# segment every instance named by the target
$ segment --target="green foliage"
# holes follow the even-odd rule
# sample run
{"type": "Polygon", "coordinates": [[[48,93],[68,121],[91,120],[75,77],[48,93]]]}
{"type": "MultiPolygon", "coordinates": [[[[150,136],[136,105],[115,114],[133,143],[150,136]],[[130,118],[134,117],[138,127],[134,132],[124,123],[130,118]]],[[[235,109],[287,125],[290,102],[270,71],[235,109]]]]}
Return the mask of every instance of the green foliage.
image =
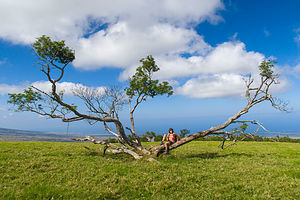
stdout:
{"type": "Polygon", "coordinates": [[[129,140],[130,138],[131,141],[135,141],[137,139],[132,135],[129,135],[127,136],[129,140]]]}
{"type": "Polygon", "coordinates": [[[163,137],[162,135],[159,135],[155,136],[154,140],[155,142],[159,142],[162,141],[163,137]]]}
{"type": "Polygon", "coordinates": [[[278,141],[281,142],[289,142],[296,143],[300,143],[300,139],[295,139],[288,137],[290,136],[285,136],[283,137],[278,137],[278,141]]]}
{"type": "MultiPolygon", "coordinates": [[[[49,80],[54,82],[50,74],[52,68],[60,69],[61,73],[60,77],[55,81],[59,81],[62,77],[64,73],[64,67],[75,59],[75,55],[73,50],[66,46],[64,41],[52,41],[48,36],[43,35],[43,36],[38,38],[36,42],[31,46],[40,60],[39,64],[41,65],[41,71],[47,74],[49,80]],[[65,65],[61,67],[57,64],[62,64],[65,65]]],[[[23,93],[9,94],[9,98],[8,103],[13,105],[17,107],[14,111],[29,111],[53,117],[58,114],[62,116],[67,114],[71,112],[69,108],[64,106],[59,105],[59,104],[55,99],[51,91],[48,95],[45,91],[33,90],[32,87],[25,89],[23,93]]],[[[63,99],[63,91],[57,93],[62,101],[63,99]]],[[[78,108],[73,104],[69,105],[76,110],[78,108]]]]}
{"type": "Polygon", "coordinates": [[[240,127],[241,131],[244,132],[246,132],[244,131],[248,128],[248,124],[244,122],[240,127]]]}
{"type": "Polygon", "coordinates": [[[264,60],[259,66],[260,74],[262,77],[271,78],[273,77],[273,73],[274,73],[273,69],[274,67],[274,63],[277,63],[273,60],[269,59],[268,60],[264,60]]]}
{"type": "Polygon", "coordinates": [[[118,143],[118,140],[115,138],[108,138],[104,140],[104,142],[113,143],[118,143]]]}
{"type": "MultiPolygon", "coordinates": [[[[67,112],[71,111],[70,108],[64,106],[63,105],[62,110],[68,111],[67,112]]],[[[75,110],[79,107],[75,105],[74,104],[73,102],[70,106],[74,109],[75,109],[75,110]]]]}
{"type": "Polygon", "coordinates": [[[201,137],[195,140],[200,141],[223,141],[223,137],[221,136],[217,136],[211,135],[213,136],[201,137]]]}
{"type": "MultiPolygon", "coordinates": [[[[114,155],[110,153],[102,155],[102,146],[89,143],[12,142],[0,142],[0,181],[0,199],[37,199],[41,200],[52,199],[176,199],[260,199],[299,199],[300,188],[299,157],[299,144],[285,143],[244,142],[224,151],[217,148],[219,142],[198,142],[194,141],[173,151],[167,156],[163,155],[155,159],[160,163],[151,163],[143,160],[137,161],[127,155],[114,155]],[[90,150],[83,148],[87,146],[90,150]]],[[[159,143],[149,143],[155,145],[159,143]]]]}
{"type": "MultiPolygon", "coordinates": [[[[49,96],[45,95],[42,95],[42,93],[35,91],[30,87],[30,88],[24,90],[23,93],[9,93],[9,98],[7,102],[8,104],[12,104],[15,108],[15,112],[20,112],[27,111],[49,116],[54,115],[58,116],[59,115],[64,116],[70,113],[71,113],[71,111],[68,107],[62,106],[60,105],[49,96]]],[[[77,106],[73,104],[70,104],[71,107],[76,110],[77,106]]],[[[63,92],[60,92],[59,95],[62,100],[63,98],[63,92]]]]}
{"type": "Polygon", "coordinates": [[[19,93],[15,94],[16,93],[9,93],[9,98],[8,103],[18,107],[14,110],[17,111],[31,111],[34,109],[42,110],[42,106],[41,104],[37,104],[35,103],[41,100],[42,100],[42,95],[39,93],[34,91],[30,88],[26,89],[25,89],[23,93],[19,93]]]}
{"type": "Polygon", "coordinates": [[[296,143],[300,143],[300,139],[292,138],[291,138],[288,136],[281,137],[277,136],[276,138],[268,137],[263,138],[263,141],[266,142],[281,142],[296,143]]]}
{"type": "Polygon", "coordinates": [[[47,36],[43,35],[42,37],[38,38],[36,42],[33,44],[33,48],[38,56],[49,61],[53,61],[57,62],[61,64],[66,64],[72,62],[75,58],[75,56],[74,51],[65,45],[65,41],[53,41],[47,36]]]}
{"type": "Polygon", "coordinates": [[[242,122],[244,123],[240,126],[236,128],[233,128],[233,131],[236,131],[243,134],[243,132],[244,134],[247,128],[248,128],[248,124],[244,122],[242,122]]]}
{"type": "MultiPolygon", "coordinates": [[[[300,143],[300,139],[290,138],[289,136],[279,137],[280,136],[274,137],[264,137],[257,135],[255,135],[251,137],[246,137],[243,135],[236,135],[236,139],[237,141],[241,140],[244,141],[261,142],[281,142],[296,143],[300,143]]],[[[223,136],[211,135],[213,136],[202,137],[195,140],[199,141],[223,141],[223,136]]],[[[233,139],[233,137],[230,137],[229,140],[232,141],[233,139]]]]}
{"type": "MultiPolygon", "coordinates": [[[[136,70],[136,72],[130,80],[129,85],[130,86],[125,89],[127,95],[131,98],[135,96],[143,95],[146,97],[152,97],[152,98],[158,95],[161,95],[166,94],[169,96],[173,94],[172,88],[173,87],[169,85],[169,83],[165,81],[161,83],[160,84],[158,80],[152,80],[152,76],[154,72],[158,72],[159,68],[155,63],[154,58],[151,56],[147,56],[147,57],[140,60],[143,66],[139,66],[136,70]]],[[[145,98],[142,100],[146,100],[145,98]]]]}
{"type": "Polygon", "coordinates": [[[144,136],[140,137],[140,141],[143,142],[149,142],[149,140],[147,136],[143,135],[144,136]]]}
{"type": "Polygon", "coordinates": [[[156,136],[155,132],[151,131],[152,132],[148,131],[144,134],[144,135],[149,138],[150,138],[151,141],[152,139],[153,138],[156,136]]]}
{"type": "Polygon", "coordinates": [[[156,136],[155,132],[151,131],[147,131],[146,133],[141,136],[143,137],[140,137],[141,142],[149,142],[153,140],[156,136]]]}
{"type": "Polygon", "coordinates": [[[258,135],[248,136],[248,137],[241,135],[237,135],[236,138],[236,140],[245,141],[254,141],[259,142],[263,141],[263,137],[262,137],[258,135]]]}
{"type": "Polygon", "coordinates": [[[186,129],[182,129],[181,131],[180,129],[180,133],[179,137],[182,138],[183,138],[190,133],[190,130],[186,129]]]}

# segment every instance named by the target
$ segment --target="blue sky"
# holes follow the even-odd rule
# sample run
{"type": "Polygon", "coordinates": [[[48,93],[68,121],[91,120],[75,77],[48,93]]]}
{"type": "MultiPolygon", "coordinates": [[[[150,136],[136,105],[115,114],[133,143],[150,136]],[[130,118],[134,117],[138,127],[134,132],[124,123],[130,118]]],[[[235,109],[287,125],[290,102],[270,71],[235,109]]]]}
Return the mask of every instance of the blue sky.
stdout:
{"type": "MultiPolygon", "coordinates": [[[[213,0],[207,1],[190,0],[182,1],[178,0],[126,1],[117,0],[111,1],[99,1],[91,0],[74,3],[70,0],[47,0],[43,1],[31,0],[22,1],[12,0],[0,0],[0,108],[1,114],[0,127],[55,132],[65,132],[68,125],[57,120],[45,119],[31,113],[15,113],[6,102],[8,92],[20,92],[31,84],[47,90],[46,79],[39,70],[31,46],[37,37],[46,34],[57,40],[64,40],[76,53],[76,59],[69,67],[61,84],[66,91],[68,100],[77,102],[70,92],[73,85],[78,83],[94,88],[118,84],[126,87],[126,80],[139,64],[138,60],[150,54],[154,56],[161,70],[155,75],[157,79],[170,81],[176,94],[168,98],[163,96],[147,100],[136,112],[136,128],[138,132],[143,133],[148,130],[162,133],[172,126],[177,132],[185,127],[193,132],[202,130],[221,123],[244,106],[246,102],[243,96],[244,88],[242,76],[250,72],[255,77],[258,73],[257,67],[262,60],[268,58],[276,58],[276,72],[281,74],[281,84],[273,88],[273,94],[289,102],[292,112],[284,113],[276,110],[267,102],[253,108],[243,119],[258,119],[271,131],[300,132],[298,121],[300,114],[299,92],[300,58],[300,2],[295,0],[285,1],[280,0],[272,1],[264,0],[240,1],[236,0],[226,1],[213,0]]],[[[104,132],[101,123],[91,127],[86,122],[70,123],[70,132],[98,133],[104,132]]],[[[128,123],[128,108],[124,106],[121,115],[124,124],[128,123]]]]}

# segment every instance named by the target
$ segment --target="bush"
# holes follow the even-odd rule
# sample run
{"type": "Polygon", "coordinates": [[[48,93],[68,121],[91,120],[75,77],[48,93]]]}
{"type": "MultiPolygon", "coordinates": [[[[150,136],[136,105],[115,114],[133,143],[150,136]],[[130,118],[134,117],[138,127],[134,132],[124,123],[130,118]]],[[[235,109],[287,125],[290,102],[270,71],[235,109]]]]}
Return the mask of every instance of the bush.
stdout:
{"type": "Polygon", "coordinates": [[[115,138],[108,138],[104,140],[104,142],[113,143],[118,143],[118,140],[115,138]]]}
{"type": "Polygon", "coordinates": [[[181,131],[180,129],[180,133],[179,137],[182,138],[183,138],[190,133],[190,130],[186,129],[182,129],[181,131]]]}
{"type": "MultiPolygon", "coordinates": [[[[271,137],[263,137],[256,135],[252,138],[253,137],[248,137],[244,138],[244,136],[238,136],[237,139],[239,141],[247,141],[266,142],[283,142],[296,143],[300,143],[300,139],[295,139],[291,138],[288,136],[280,137],[278,136],[273,138],[271,137]]],[[[199,141],[223,141],[223,136],[211,135],[212,136],[202,137],[201,137],[195,140],[199,141]]],[[[107,142],[112,143],[116,143],[119,141],[115,138],[108,138],[103,141],[107,142]]],[[[147,142],[151,141],[148,139],[150,138],[145,135],[141,136],[143,137],[140,137],[141,142],[147,142]]],[[[163,136],[162,135],[158,135],[154,137],[154,141],[157,142],[158,142],[162,141],[163,136]]],[[[230,140],[231,142],[233,139],[233,137],[231,137],[230,140]]],[[[133,138],[133,136],[131,135],[127,136],[133,138]]]]}
{"type": "Polygon", "coordinates": [[[219,136],[209,136],[205,137],[201,137],[195,140],[200,141],[223,141],[223,137],[219,136]]]}
{"type": "Polygon", "coordinates": [[[163,137],[162,135],[157,135],[154,139],[155,142],[159,142],[162,141],[163,137]]]}
{"type": "MultiPolygon", "coordinates": [[[[296,143],[300,143],[300,139],[294,139],[287,136],[281,137],[278,136],[273,138],[271,137],[264,137],[264,138],[258,135],[256,135],[252,137],[237,136],[237,141],[248,141],[265,142],[283,142],[296,143]]],[[[202,137],[195,140],[199,141],[222,141],[223,139],[223,137],[221,136],[208,136],[206,137],[202,137]]],[[[230,137],[230,141],[234,140],[233,139],[233,137],[230,137]]]]}
{"type": "Polygon", "coordinates": [[[148,136],[147,138],[144,134],[144,136],[140,137],[141,142],[149,142],[148,136]]]}

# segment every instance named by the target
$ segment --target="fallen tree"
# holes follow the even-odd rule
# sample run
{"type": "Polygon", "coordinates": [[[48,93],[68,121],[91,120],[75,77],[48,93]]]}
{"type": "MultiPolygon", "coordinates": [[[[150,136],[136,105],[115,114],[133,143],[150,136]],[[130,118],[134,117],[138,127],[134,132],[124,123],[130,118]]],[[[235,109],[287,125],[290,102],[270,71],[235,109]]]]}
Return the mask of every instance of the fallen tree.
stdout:
{"type": "MultiPolygon", "coordinates": [[[[104,145],[103,152],[122,153],[128,154],[137,159],[150,155],[157,156],[165,151],[164,145],[159,145],[148,149],[144,147],[135,129],[134,113],[142,102],[159,95],[165,94],[169,96],[173,94],[172,88],[168,82],[160,82],[152,79],[154,73],[159,70],[152,56],[148,56],[140,60],[142,65],[136,69],[136,73],[131,78],[125,92],[119,87],[104,88],[103,90],[96,90],[83,86],[79,86],[74,89],[73,93],[83,101],[85,108],[81,108],[65,101],[63,93],[56,88],[64,75],[66,68],[75,58],[74,51],[65,45],[64,41],[52,41],[48,36],[42,36],[33,44],[33,48],[39,60],[40,69],[47,78],[51,86],[51,92],[46,92],[36,87],[32,86],[18,94],[9,94],[9,98],[8,103],[12,104],[16,107],[15,111],[28,111],[52,118],[60,119],[64,122],[71,122],[85,120],[92,124],[97,122],[101,122],[109,133],[116,137],[119,143],[118,145],[103,141],[98,141],[88,135],[86,138],[79,138],[73,139],[79,141],[89,141],[95,144],[104,145]],[[122,107],[128,104],[129,106],[130,127],[124,127],[119,118],[119,112],[122,107]],[[125,128],[131,133],[126,133],[125,128]],[[110,128],[112,124],[115,128],[110,128]]],[[[255,105],[268,100],[276,109],[285,110],[286,105],[271,95],[269,89],[273,84],[277,84],[278,75],[273,72],[273,60],[268,60],[263,62],[259,65],[260,75],[260,82],[254,87],[254,79],[249,75],[245,80],[247,105],[238,112],[227,119],[224,123],[196,133],[187,136],[169,147],[170,151],[190,142],[198,138],[210,135],[224,135],[224,140],[220,146],[223,150],[225,147],[226,136],[231,137],[235,135],[242,135],[247,136],[251,134],[245,132],[248,124],[254,124],[263,127],[260,123],[254,120],[239,120],[239,118],[247,113],[255,105]],[[235,123],[243,125],[230,131],[224,130],[230,125],[235,123]]]]}

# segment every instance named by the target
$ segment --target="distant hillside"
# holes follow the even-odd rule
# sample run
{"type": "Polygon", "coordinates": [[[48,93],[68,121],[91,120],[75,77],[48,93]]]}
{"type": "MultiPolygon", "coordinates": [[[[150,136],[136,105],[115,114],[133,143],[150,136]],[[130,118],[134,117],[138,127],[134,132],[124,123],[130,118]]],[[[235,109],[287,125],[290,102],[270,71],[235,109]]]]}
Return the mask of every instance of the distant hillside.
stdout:
{"type": "MultiPolygon", "coordinates": [[[[36,131],[30,131],[22,130],[14,129],[0,128],[0,133],[16,134],[17,135],[22,134],[31,135],[29,136],[34,136],[40,134],[47,134],[47,133],[36,131]]],[[[48,134],[51,135],[56,135],[54,134],[48,134]]]]}
{"type": "Polygon", "coordinates": [[[19,130],[15,129],[0,128],[0,141],[43,141],[70,142],[72,141],[70,135],[70,138],[65,135],[61,135],[50,133],[34,131],[19,130]]]}
{"type": "MultiPolygon", "coordinates": [[[[0,141],[38,141],[57,142],[73,142],[72,138],[74,137],[78,137],[78,135],[75,136],[73,135],[60,134],[50,133],[45,132],[33,131],[20,130],[14,129],[0,128],[0,141]]],[[[95,137],[100,138],[107,138],[108,136],[104,134],[93,134],[95,137]]]]}

